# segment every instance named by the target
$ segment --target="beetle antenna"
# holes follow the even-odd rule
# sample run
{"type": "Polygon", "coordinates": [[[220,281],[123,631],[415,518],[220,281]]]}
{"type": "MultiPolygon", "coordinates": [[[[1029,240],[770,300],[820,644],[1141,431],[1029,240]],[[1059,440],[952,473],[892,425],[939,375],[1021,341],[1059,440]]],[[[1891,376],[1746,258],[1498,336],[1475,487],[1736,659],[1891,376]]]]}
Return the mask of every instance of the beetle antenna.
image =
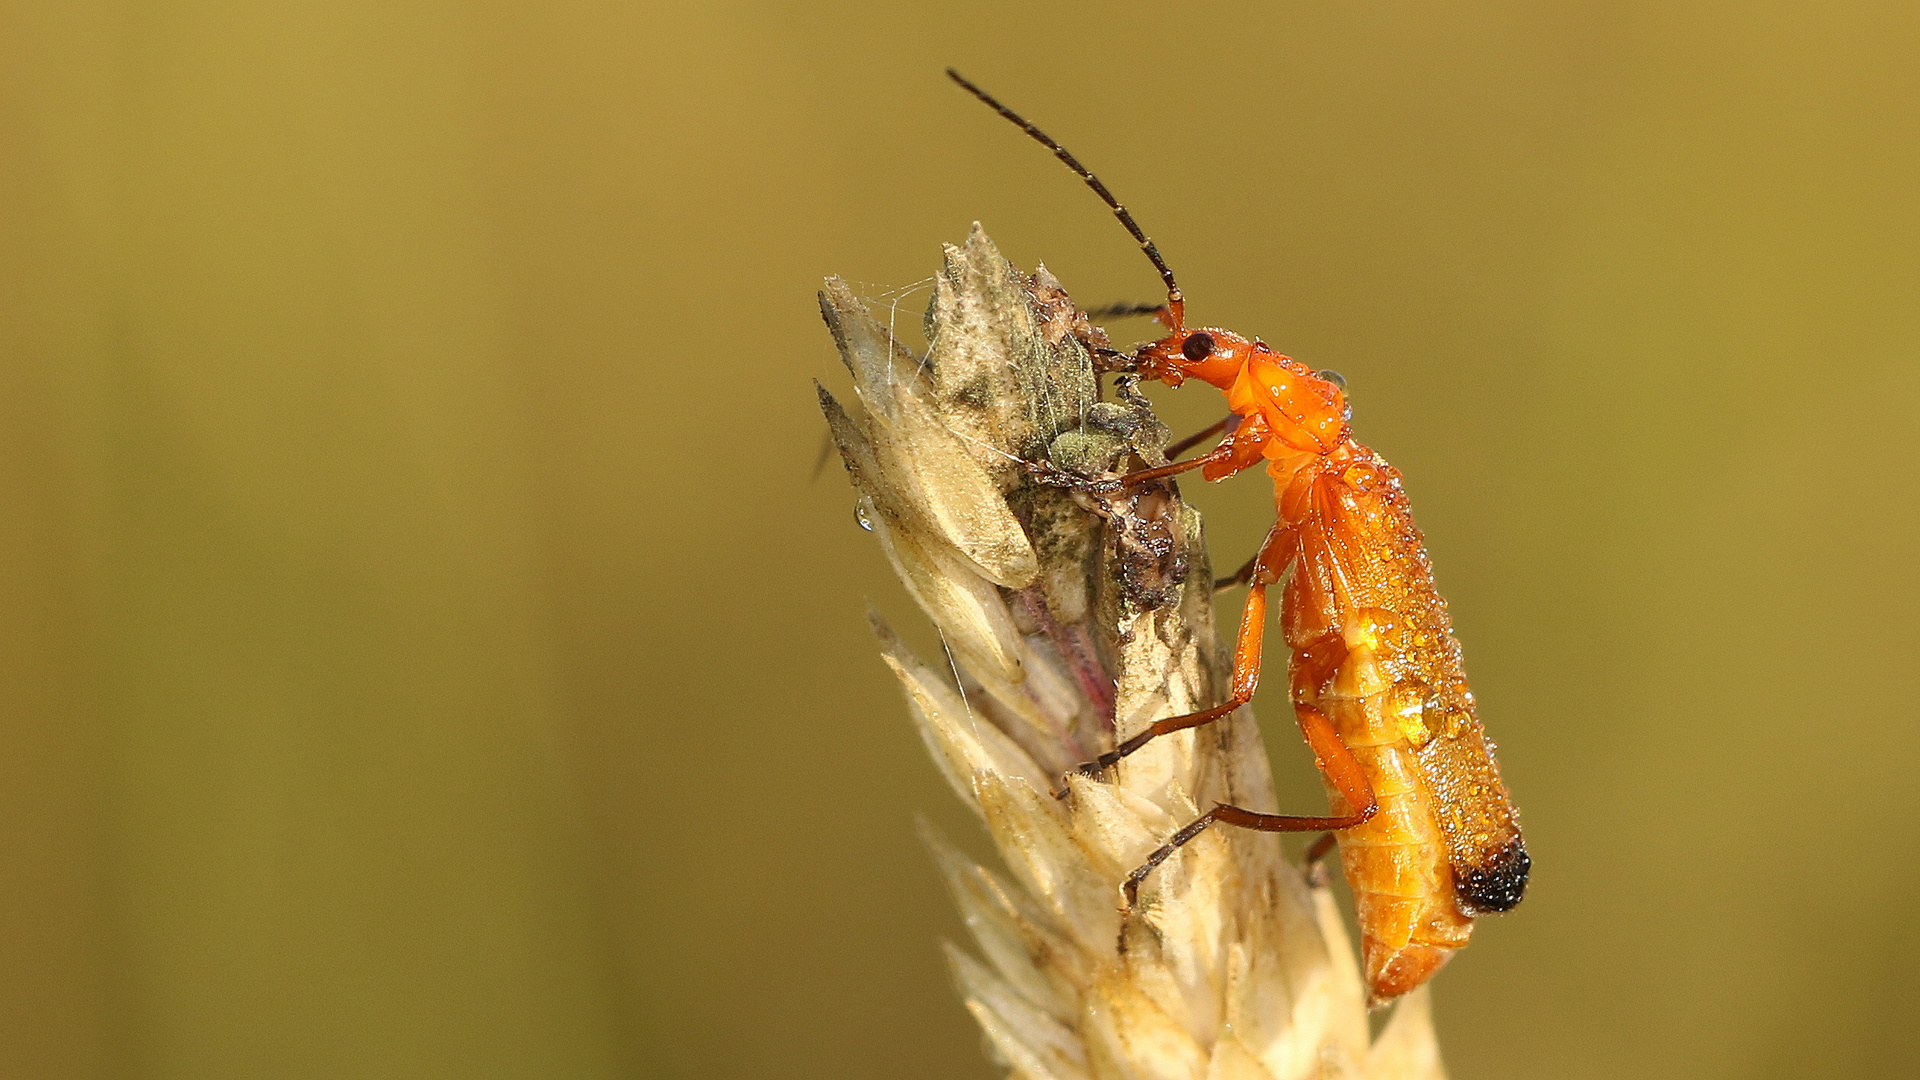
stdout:
{"type": "Polygon", "coordinates": [[[1117,200],[1100,180],[1067,150],[1044,132],[950,67],[945,72],[951,79],[1051,151],[1088,184],[1113,212],[1155,266],[1167,287],[1170,328],[1177,332],[1182,328],[1184,299],[1172,272],[1151,240],[1138,225],[1126,207],[1117,200]]]}

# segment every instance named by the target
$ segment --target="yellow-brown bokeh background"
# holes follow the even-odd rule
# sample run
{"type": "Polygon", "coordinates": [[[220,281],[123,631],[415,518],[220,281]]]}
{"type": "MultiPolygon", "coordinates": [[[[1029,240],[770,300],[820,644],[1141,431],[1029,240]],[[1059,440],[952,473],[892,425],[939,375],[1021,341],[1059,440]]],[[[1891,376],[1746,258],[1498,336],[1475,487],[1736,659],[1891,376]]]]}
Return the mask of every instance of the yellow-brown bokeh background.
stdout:
{"type": "MultiPolygon", "coordinates": [[[[1457,1077],[1909,1076],[1919,1071],[1920,709],[1920,519],[1920,17],[1911,3],[1021,4],[734,3],[15,0],[0,15],[0,1021],[0,1075],[26,1077],[990,1077],[970,1022],[947,987],[936,940],[961,933],[912,830],[916,813],[970,835],[912,735],[862,622],[865,600],[912,624],[836,468],[809,480],[822,435],[809,378],[845,388],[812,299],[822,274],[910,286],[979,218],[1017,262],[1047,261],[1083,302],[1152,298],[1155,278],[1111,219],[1059,165],[939,77],[953,63],[1034,116],[1104,174],[1160,240],[1202,321],[1236,327],[1349,377],[1360,435],[1404,469],[1538,861],[1527,905],[1490,925],[1437,983],[1442,1036],[1457,1077]]],[[[1258,538],[1271,505],[1255,478],[1199,492],[1223,563],[1258,538]]],[[[1289,799],[1318,798],[1309,762],[1270,704],[1265,710],[1289,799]]],[[[1196,427],[1219,407],[1197,388],[1163,400],[1196,427]]]]}

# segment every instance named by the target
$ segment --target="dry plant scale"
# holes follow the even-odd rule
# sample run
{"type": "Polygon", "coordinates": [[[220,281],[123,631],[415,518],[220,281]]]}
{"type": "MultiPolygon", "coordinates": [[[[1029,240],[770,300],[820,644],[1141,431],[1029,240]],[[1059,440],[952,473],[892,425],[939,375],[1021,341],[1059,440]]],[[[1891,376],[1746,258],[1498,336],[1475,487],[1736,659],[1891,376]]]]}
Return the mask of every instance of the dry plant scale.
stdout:
{"type": "Polygon", "coordinates": [[[1188,330],[1175,276],[1125,208],[1061,146],[964,79],[950,76],[1054,152],[1098,193],[1145,251],[1166,284],[1165,337],[1129,353],[1116,350],[1043,269],[1029,278],[1005,263],[978,229],[938,275],[923,354],[900,343],[838,279],[822,293],[823,310],[866,412],[858,419],[820,390],[833,437],[860,493],[861,520],[879,536],[904,584],[939,630],[957,686],[911,655],[875,615],[875,627],[937,763],[985,821],[1018,884],[969,863],[936,839],[935,849],[987,963],[950,951],[963,994],[996,1050],[1019,1077],[1441,1076],[1421,984],[1467,941],[1475,916],[1519,903],[1529,863],[1396,470],[1352,438],[1339,382],[1224,329],[1188,330]],[[1209,568],[1197,518],[1169,479],[1193,468],[1217,480],[1264,462],[1274,482],[1278,521],[1255,556],[1221,584],[1249,588],[1239,635],[1229,651],[1214,642],[1209,568]],[[1275,814],[1264,751],[1247,709],[1260,671],[1266,589],[1282,582],[1293,706],[1334,804],[1324,817],[1275,814]],[[1214,450],[1169,463],[1166,431],[1134,388],[1142,377],[1177,385],[1191,376],[1227,392],[1230,417],[1181,446],[1224,431],[1214,450]],[[1216,822],[1259,831],[1331,831],[1356,900],[1364,971],[1355,971],[1337,913],[1310,867],[1290,865],[1271,841],[1211,829],[1216,822]],[[1387,1027],[1369,1044],[1365,1010],[1406,996],[1387,1027]],[[1116,401],[1102,401],[1100,373],[1117,370],[1116,401]]]}

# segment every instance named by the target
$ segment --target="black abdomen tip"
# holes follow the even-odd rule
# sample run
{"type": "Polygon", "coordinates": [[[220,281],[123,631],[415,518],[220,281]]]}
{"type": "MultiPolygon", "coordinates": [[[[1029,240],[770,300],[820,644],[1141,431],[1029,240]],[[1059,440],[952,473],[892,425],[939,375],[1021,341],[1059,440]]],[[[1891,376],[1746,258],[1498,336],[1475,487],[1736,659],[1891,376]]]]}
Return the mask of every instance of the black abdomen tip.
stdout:
{"type": "Polygon", "coordinates": [[[1472,915],[1508,911],[1518,905],[1524,896],[1530,870],[1530,859],[1521,840],[1517,836],[1513,842],[1485,866],[1458,869],[1455,885],[1456,903],[1465,914],[1472,915]]]}

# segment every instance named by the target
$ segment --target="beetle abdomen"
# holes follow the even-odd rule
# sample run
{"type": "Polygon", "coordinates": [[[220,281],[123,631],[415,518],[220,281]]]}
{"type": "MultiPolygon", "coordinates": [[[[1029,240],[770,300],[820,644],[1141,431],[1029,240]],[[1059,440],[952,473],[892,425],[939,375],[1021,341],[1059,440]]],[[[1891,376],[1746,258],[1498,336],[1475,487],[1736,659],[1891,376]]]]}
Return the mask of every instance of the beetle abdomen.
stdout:
{"type": "Polygon", "coordinates": [[[1520,837],[1515,836],[1511,843],[1486,866],[1461,867],[1456,870],[1455,895],[1461,909],[1471,915],[1509,911],[1520,903],[1524,895],[1530,871],[1530,859],[1520,837]]]}
{"type": "MultiPolygon", "coordinates": [[[[1385,692],[1364,699],[1326,695],[1317,702],[1367,772],[1380,808],[1371,820],[1338,833],[1341,864],[1355,897],[1357,920],[1363,934],[1362,957],[1368,992],[1374,1001],[1389,1001],[1424,981],[1469,940],[1473,921],[1455,903],[1456,882],[1432,802],[1420,777],[1409,742],[1382,713],[1385,692]]],[[[1337,792],[1330,791],[1339,811],[1337,792]]]]}

